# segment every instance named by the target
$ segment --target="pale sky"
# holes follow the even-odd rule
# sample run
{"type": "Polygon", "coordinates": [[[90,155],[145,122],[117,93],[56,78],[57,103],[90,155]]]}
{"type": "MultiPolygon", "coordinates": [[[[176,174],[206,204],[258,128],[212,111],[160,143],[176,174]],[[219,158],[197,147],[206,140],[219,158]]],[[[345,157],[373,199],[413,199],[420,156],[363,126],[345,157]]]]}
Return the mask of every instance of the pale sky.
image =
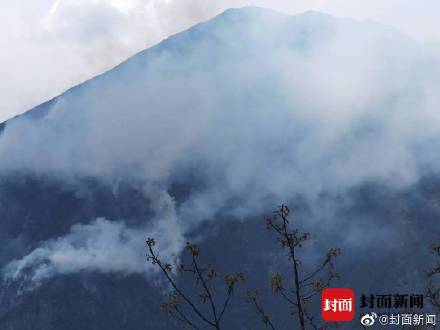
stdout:
{"type": "Polygon", "coordinates": [[[0,122],[57,95],[68,88],[111,68],[131,55],[158,42],[164,38],[210,18],[229,7],[241,7],[247,5],[254,5],[271,8],[290,14],[296,14],[309,10],[322,11],[336,16],[347,17],[362,20],[372,20],[395,27],[423,44],[435,44],[440,42],[440,1],[435,0],[256,0],[53,0],[1,0],[0,5],[0,94],[0,122]]]}

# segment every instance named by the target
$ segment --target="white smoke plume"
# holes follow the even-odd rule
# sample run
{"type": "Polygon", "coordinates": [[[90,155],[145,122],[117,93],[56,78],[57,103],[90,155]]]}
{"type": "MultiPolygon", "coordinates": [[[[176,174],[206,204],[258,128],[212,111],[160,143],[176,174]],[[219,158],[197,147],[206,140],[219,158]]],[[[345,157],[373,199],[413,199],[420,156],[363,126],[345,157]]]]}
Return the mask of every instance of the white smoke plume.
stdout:
{"type": "Polygon", "coordinates": [[[421,3],[410,0],[359,0],[355,2],[348,2],[344,0],[299,0],[295,1],[285,0],[225,0],[217,1],[195,0],[43,0],[36,1],[16,0],[3,0],[1,4],[0,17],[0,48],[1,52],[0,71],[3,78],[0,82],[0,121],[7,119],[43,101],[88,78],[112,67],[131,55],[162,40],[172,34],[213,17],[227,8],[254,5],[277,9],[290,14],[296,14],[309,10],[315,10],[329,13],[336,16],[353,18],[363,20],[373,20],[396,27],[420,40],[433,42],[440,39],[437,13],[440,9],[438,0],[425,0],[421,3]]]}
{"type": "Polygon", "coordinates": [[[29,290],[37,287],[46,280],[55,276],[80,272],[90,272],[113,273],[122,275],[133,274],[143,274],[148,275],[152,269],[145,256],[145,241],[147,237],[160,237],[157,248],[161,251],[161,257],[172,263],[176,263],[183,245],[183,236],[179,229],[174,211],[174,203],[170,196],[156,192],[152,207],[156,214],[155,218],[142,228],[128,228],[122,221],[111,221],[101,218],[97,219],[91,223],[85,225],[81,224],[74,225],[66,235],[44,242],[36,249],[21,259],[10,262],[3,271],[3,276],[6,281],[21,281],[23,290],[29,290]]]}
{"type": "MultiPolygon", "coordinates": [[[[426,173],[438,171],[440,159],[436,153],[440,139],[439,59],[428,49],[390,28],[375,24],[335,19],[327,15],[308,13],[294,18],[255,8],[229,11],[213,21],[198,26],[189,32],[171,38],[155,49],[140,54],[114,70],[66,94],[57,101],[48,116],[41,120],[23,117],[8,123],[0,138],[0,172],[3,176],[21,170],[73,180],[77,177],[95,177],[112,184],[128,178],[145,182],[147,187],[161,187],[159,192],[146,189],[145,195],[153,200],[155,195],[167,196],[171,184],[176,181],[194,187],[179,207],[172,205],[174,220],[161,237],[172,243],[169,254],[176,254],[185,234],[206,220],[213,220],[217,212],[226,208],[231,217],[246,218],[272,208],[280,202],[299,194],[312,201],[323,193],[340,194],[365,182],[378,181],[397,189],[413,184],[426,173]]],[[[141,243],[146,235],[147,230],[134,231],[119,223],[98,220],[93,224],[74,227],[67,236],[41,244],[41,248],[7,266],[11,277],[20,276],[31,267],[30,276],[36,280],[63,273],[84,270],[135,272],[143,271],[141,243]],[[104,249],[109,240],[113,240],[122,257],[112,263],[111,255],[117,251],[104,249]]],[[[160,211],[154,224],[161,228],[160,211]]]]}

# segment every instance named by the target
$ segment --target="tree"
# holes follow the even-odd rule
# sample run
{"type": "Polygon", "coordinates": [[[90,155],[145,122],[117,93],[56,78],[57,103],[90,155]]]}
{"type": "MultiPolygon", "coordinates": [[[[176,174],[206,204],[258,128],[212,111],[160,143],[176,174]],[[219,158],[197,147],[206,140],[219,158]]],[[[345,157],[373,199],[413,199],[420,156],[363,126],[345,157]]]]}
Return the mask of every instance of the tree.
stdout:
{"type": "MultiPolygon", "coordinates": [[[[162,309],[169,315],[183,324],[185,328],[201,329],[198,324],[203,324],[203,329],[210,328],[219,330],[224,316],[234,292],[235,284],[244,281],[244,274],[225,275],[222,282],[226,289],[219,297],[216,284],[217,272],[212,265],[202,267],[199,259],[200,253],[200,247],[195,244],[187,243],[186,250],[189,256],[189,265],[182,264],[176,270],[182,275],[189,275],[195,281],[195,285],[201,290],[193,294],[186,294],[178,284],[171,264],[163,262],[155,250],[155,239],[149,238],[146,242],[148,251],[147,258],[151,263],[159,268],[172,289],[166,302],[162,304],[162,309]]],[[[310,233],[302,233],[291,225],[289,218],[290,209],[284,203],[274,213],[272,217],[267,220],[267,228],[274,231],[282,248],[287,250],[292,267],[290,276],[285,276],[278,272],[271,277],[269,282],[271,291],[279,296],[287,303],[292,315],[297,316],[299,326],[301,330],[305,330],[308,325],[315,329],[319,329],[307,307],[312,301],[313,297],[320,293],[324,288],[329,287],[331,281],[339,276],[333,268],[333,258],[340,254],[340,250],[333,248],[327,252],[324,259],[316,269],[302,276],[303,272],[299,254],[303,244],[310,238],[310,233]]],[[[253,304],[265,327],[276,330],[275,325],[266,312],[260,300],[260,289],[247,292],[247,299],[253,304]]],[[[327,327],[319,327],[323,329],[327,327]]]]}
{"type": "Polygon", "coordinates": [[[438,257],[439,257],[435,266],[427,270],[428,283],[427,296],[430,301],[436,309],[440,312],[440,244],[436,245],[435,243],[430,246],[430,251],[438,257]]]}
{"type": "Polygon", "coordinates": [[[185,329],[201,329],[198,324],[200,323],[205,325],[204,329],[207,327],[219,330],[224,316],[234,292],[235,285],[240,282],[244,281],[244,273],[238,273],[235,275],[225,275],[223,279],[223,283],[226,289],[222,299],[215,296],[216,288],[217,271],[212,265],[204,266],[200,264],[199,258],[201,250],[199,246],[195,244],[187,243],[185,250],[189,253],[190,261],[189,265],[181,264],[178,269],[179,273],[183,275],[189,275],[194,280],[196,285],[200,290],[196,296],[187,294],[178,285],[174,277],[171,264],[163,262],[159,257],[154,248],[156,243],[154,238],[147,238],[146,245],[148,250],[147,255],[147,259],[154,265],[160,268],[162,273],[172,288],[167,300],[162,305],[162,310],[170,316],[182,323],[185,329]],[[205,308],[199,304],[210,306],[205,308]]]}
{"type": "MultiPolygon", "coordinates": [[[[308,312],[307,307],[311,302],[313,297],[321,292],[324,288],[329,287],[332,280],[339,277],[335,270],[332,262],[334,257],[338,256],[341,253],[339,249],[332,248],[327,252],[323,261],[316,269],[302,276],[301,262],[298,254],[303,245],[310,237],[310,233],[301,233],[298,229],[293,227],[289,219],[290,210],[287,205],[282,204],[274,213],[273,216],[266,221],[267,228],[274,231],[282,248],[287,250],[287,256],[292,265],[292,276],[284,276],[278,272],[273,275],[270,280],[270,287],[272,292],[279,295],[287,304],[291,311],[292,315],[296,315],[301,330],[305,330],[308,323],[313,329],[318,329],[312,315],[308,312]],[[326,271],[328,271],[323,279],[320,275],[326,271]]],[[[252,302],[264,325],[274,330],[276,329],[272,321],[265,311],[259,297],[259,289],[248,293],[248,299],[252,302]]],[[[320,327],[321,330],[326,327],[320,327]]]]}

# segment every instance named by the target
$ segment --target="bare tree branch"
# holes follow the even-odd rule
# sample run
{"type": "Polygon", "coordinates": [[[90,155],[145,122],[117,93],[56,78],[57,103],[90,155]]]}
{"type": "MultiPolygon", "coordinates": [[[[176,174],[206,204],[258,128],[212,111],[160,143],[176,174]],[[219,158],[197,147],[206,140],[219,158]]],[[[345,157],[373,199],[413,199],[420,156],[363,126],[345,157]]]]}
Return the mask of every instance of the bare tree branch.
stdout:
{"type": "Polygon", "coordinates": [[[248,298],[254,305],[257,312],[260,316],[262,321],[265,326],[269,326],[272,330],[276,330],[275,326],[274,325],[271,321],[269,317],[264,310],[264,309],[259,301],[259,292],[260,291],[256,290],[252,292],[250,290],[247,294],[248,298]]]}
{"type": "Polygon", "coordinates": [[[152,263],[157,265],[162,271],[162,272],[175,291],[179,294],[191,308],[200,318],[202,320],[206,323],[213,327],[217,327],[215,323],[207,319],[191,301],[178,287],[175,282],[168,273],[168,269],[163,266],[161,261],[158,258],[153,249],[155,243],[153,239],[147,239],[147,245],[150,255],[148,256],[152,262],[152,263]]]}
{"type": "Polygon", "coordinates": [[[191,298],[180,289],[171,275],[172,268],[170,264],[166,264],[162,262],[157,254],[154,250],[155,243],[154,239],[148,238],[146,244],[148,249],[147,258],[152,264],[159,267],[167,280],[175,291],[175,294],[171,293],[169,296],[169,301],[162,305],[164,310],[174,318],[195,329],[199,328],[186,315],[183,310],[179,309],[177,296],[184,301],[203,323],[217,330],[220,330],[220,323],[229,305],[236,283],[244,281],[244,273],[239,272],[235,275],[225,275],[223,281],[227,289],[223,304],[216,306],[216,301],[214,297],[215,284],[214,283],[217,273],[211,265],[205,268],[200,266],[198,259],[200,252],[200,246],[188,243],[185,249],[191,256],[191,265],[188,267],[183,264],[177,269],[182,273],[189,273],[195,281],[195,285],[201,285],[203,291],[199,295],[202,299],[202,303],[209,302],[211,308],[212,316],[207,316],[196,305],[191,298]],[[217,311],[221,309],[220,315],[217,311]]]}
{"type": "Polygon", "coordinates": [[[217,312],[216,311],[215,304],[210,291],[203,276],[203,275],[198,266],[197,261],[194,255],[192,256],[194,268],[198,277],[200,280],[205,291],[210,302],[211,307],[213,314],[214,319],[216,324],[218,324],[217,312]]]}
{"type": "Polygon", "coordinates": [[[295,315],[297,315],[300,328],[302,330],[306,330],[306,324],[310,324],[313,329],[318,329],[312,317],[305,308],[305,304],[310,302],[313,297],[321,292],[325,288],[329,286],[331,281],[339,276],[334,270],[332,262],[333,258],[340,254],[340,249],[330,249],[326,254],[324,261],[315,269],[301,279],[300,272],[300,268],[301,262],[298,256],[298,251],[302,246],[310,237],[310,233],[302,233],[296,228],[291,228],[289,217],[290,209],[283,203],[274,213],[272,217],[266,220],[267,229],[274,230],[277,235],[277,239],[281,244],[282,248],[288,249],[288,258],[292,263],[292,283],[293,287],[286,286],[283,282],[283,277],[279,272],[272,276],[270,280],[270,288],[275,293],[279,293],[283,300],[287,302],[290,307],[296,311],[295,315]],[[320,279],[313,281],[316,276],[322,273],[325,269],[329,269],[328,275],[324,281],[320,279]]]}

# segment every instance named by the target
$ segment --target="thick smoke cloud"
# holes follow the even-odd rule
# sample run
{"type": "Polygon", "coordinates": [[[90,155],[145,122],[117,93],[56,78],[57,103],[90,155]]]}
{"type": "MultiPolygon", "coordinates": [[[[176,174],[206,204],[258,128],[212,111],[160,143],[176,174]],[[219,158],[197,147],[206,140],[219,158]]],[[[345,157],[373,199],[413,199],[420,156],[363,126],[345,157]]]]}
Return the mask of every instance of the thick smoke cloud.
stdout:
{"type": "Polygon", "coordinates": [[[0,41],[1,57],[0,72],[3,78],[0,82],[0,122],[5,120],[34,106],[93,76],[111,68],[133,54],[160,41],[170,35],[178,32],[196,23],[207,19],[220,12],[218,6],[205,4],[198,0],[185,1],[129,0],[41,0],[32,2],[20,0],[5,0],[1,2],[0,21],[1,36],[0,41]]]}
{"type": "Polygon", "coordinates": [[[101,218],[97,219],[91,223],[85,225],[81,224],[74,225],[65,236],[49,240],[20,260],[15,260],[8,264],[3,271],[3,276],[6,281],[15,281],[20,280],[22,284],[22,289],[26,290],[34,288],[53,276],[84,271],[93,271],[105,273],[114,273],[123,275],[130,274],[148,274],[152,269],[145,259],[144,246],[146,237],[161,237],[157,246],[163,256],[172,262],[177,262],[183,242],[183,237],[175,218],[173,200],[168,196],[150,188],[150,196],[154,196],[152,207],[159,218],[153,219],[142,228],[130,228],[120,221],[111,221],[101,218]]]}
{"type": "Polygon", "coordinates": [[[139,273],[147,271],[141,244],[143,238],[140,232],[127,229],[122,222],[111,222],[104,219],[98,219],[89,225],[75,225],[65,237],[49,241],[22,259],[14,261],[7,267],[5,277],[13,279],[29,276],[31,281],[38,283],[57,274],[66,274],[83,270],[90,271],[139,273]],[[26,275],[26,269],[31,266],[30,275],[26,275]],[[133,258],[138,251],[138,258],[133,258]]]}
{"type": "Polygon", "coordinates": [[[290,14],[296,14],[309,10],[316,10],[342,17],[350,17],[362,20],[373,20],[394,26],[419,40],[432,42],[440,40],[438,19],[437,14],[440,8],[437,0],[426,0],[421,3],[410,0],[361,0],[354,2],[348,2],[344,0],[299,0],[295,1],[283,0],[272,1],[266,0],[224,0],[218,1],[190,0],[42,0],[29,2],[24,0],[3,0],[1,4],[0,19],[0,47],[1,51],[0,72],[3,78],[0,82],[0,122],[54,96],[68,88],[112,67],[134,53],[152,45],[172,34],[213,17],[227,8],[254,5],[277,9],[290,14]]]}
{"type": "MultiPolygon", "coordinates": [[[[115,187],[122,180],[138,180],[145,184],[145,195],[153,201],[157,195],[168,196],[172,184],[177,182],[191,187],[189,195],[177,206],[168,199],[175,221],[160,235],[168,242],[174,242],[170,254],[177,254],[185,235],[206,220],[214,221],[218,211],[243,219],[271,209],[280,202],[297,195],[303,196],[312,204],[322,194],[338,195],[365,182],[377,181],[397,189],[413,184],[424,174],[438,171],[439,159],[433,151],[437,149],[440,135],[439,114],[440,98],[435,87],[440,83],[439,61],[425,48],[394,30],[377,24],[334,19],[325,15],[309,13],[294,18],[253,8],[229,11],[215,20],[196,27],[189,32],[173,37],[154,49],[138,55],[114,70],[61,97],[45,119],[21,118],[8,123],[0,138],[0,172],[4,175],[13,172],[27,171],[71,180],[92,175],[115,187]]],[[[29,268],[32,278],[38,280],[59,274],[87,269],[105,272],[141,272],[138,244],[145,238],[144,228],[128,229],[120,223],[97,220],[94,224],[74,227],[67,236],[45,243],[37,250],[7,266],[11,277],[22,276],[29,268]],[[107,263],[112,252],[99,249],[110,239],[120,249],[123,262],[107,263]]],[[[161,211],[150,231],[162,226],[161,211]]]]}

